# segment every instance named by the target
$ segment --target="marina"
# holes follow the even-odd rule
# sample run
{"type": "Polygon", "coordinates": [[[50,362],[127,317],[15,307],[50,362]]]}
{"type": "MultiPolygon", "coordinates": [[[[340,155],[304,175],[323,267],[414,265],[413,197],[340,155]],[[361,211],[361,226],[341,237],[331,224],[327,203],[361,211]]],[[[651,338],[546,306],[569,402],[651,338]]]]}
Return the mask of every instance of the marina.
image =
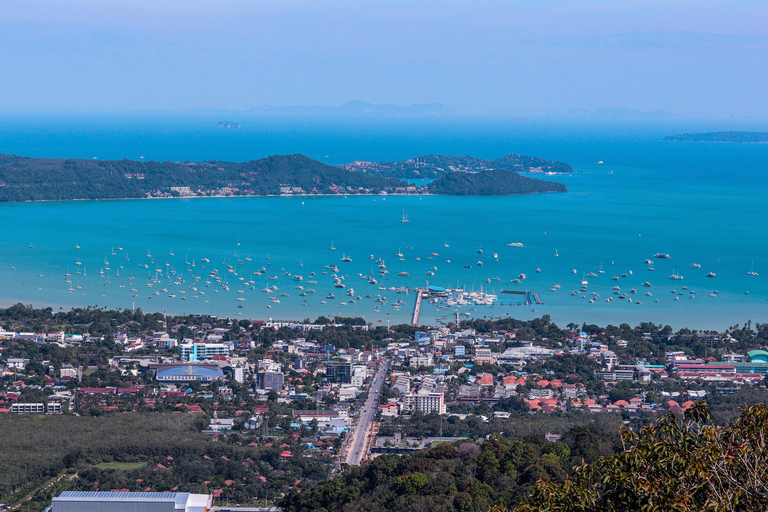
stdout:
{"type": "MultiPolygon", "coordinates": [[[[397,219],[381,241],[359,246],[353,233],[337,233],[329,248],[325,234],[307,240],[305,245],[316,249],[296,252],[276,236],[263,237],[219,233],[195,243],[195,232],[179,233],[170,245],[160,246],[158,240],[173,236],[169,227],[150,221],[153,208],[160,217],[166,204],[181,210],[200,206],[209,211],[220,211],[221,199],[182,202],[116,202],[109,205],[147,206],[146,218],[136,220],[107,244],[88,237],[86,225],[81,228],[76,246],[54,230],[39,233],[40,242],[28,243],[28,232],[19,233],[15,245],[10,238],[0,271],[5,282],[17,292],[17,300],[41,302],[61,307],[92,306],[128,309],[136,307],[254,318],[299,318],[323,316],[361,316],[374,324],[408,321],[412,324],[442,322],[458,314],[466,318],[531,317],[547,313],[555,319],[570,311],[585,316],[632,315],[624,309],[631,303],[633,309],[652,308],[654,316],[671,311],[706,311],[708,306],[697,300],[698,307],[680,304],[679,297],[697,297],[694,287],[701,289],[704,299],[754,304],[763,299],[753,291],[768,288],[759,280],[754,262],[744,263],[739,279],[729,267],[718,263],[717,280],[725,293],[704,293],[714,274],[703,265],[691,265],[685,279],[672,268],[674,258],[658,258],[647,270],[658,269],[672,281],[688,283],[685,295],[677,290],[666,299],[663,283],[632,270],[632,264],[647,265],[655,253],[646,249],[639,255],[597,254],[585,261],[550,246],[549,234],[528,235],[522,248],[485,238],[481,243],[459,240],[448,245],[446,237],[432,234],[416,237],[400,231],[397,219]],[[143,226],[157,231],[137,244],[129,230],[143,226]],[[653,288],[656,296],[643,302],[633,298],[638,288],[653,288]],[[728,287],[737,279],[750,280],[752,290],[728,287]],[[433,307],[440,316],[425,315],[426,306],[433,307]],[[450,289],[429,284],[455,282],[450,289]],[[97,268],[96,272],[86,273],[86,268],[97,268]]],[[[421,217],[432,217],[445,199],[427,196],[422,199],[389,197],[390,211],[403,209],[394,203],[417,200],[427,208],[410,207],[413,228],[419,226],[421,217]]],[[[264,208],[276,200],[268,198],[230,199],[240,206],[238,215],[256,218],[270,215],[264,208]]],[[[336,203],[339,208],[353,208],[361,218],[370,198],[317,198],[308,205],[320,208],[323,202],[336,203]]],[[[70,221],[105,203],[67,203],[62,211],[71,210],[70,221]]],[[[295,199],[281,202],[283,215],[302,214],[307,205],[295,199]]],[[[49,205],[22,205],[27,209],[47,209],[49,205]]],[[[512,204],[524,198],[505,198],[512,204]]]]}

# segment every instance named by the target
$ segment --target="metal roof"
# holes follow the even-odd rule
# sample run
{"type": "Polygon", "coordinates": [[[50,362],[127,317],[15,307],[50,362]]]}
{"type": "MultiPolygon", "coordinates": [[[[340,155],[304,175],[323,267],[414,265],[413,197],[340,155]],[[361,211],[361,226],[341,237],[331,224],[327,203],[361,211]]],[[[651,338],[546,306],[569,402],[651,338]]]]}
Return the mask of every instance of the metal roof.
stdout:
{"type": "Polygon", "coordinates": [[[98,491],[65,491],[59,496],[53,498],[53,501],[124,501],[146,502],[151,501],[173,502],[177,504],[186,504],[190,493],[162,492],[120,492],[98,491]]]}
{"type": "Polygon", "coordinates": [[[193,376],[216,377],[223,375],[223,372],[217,367],[189,364],[191,365],[183,365],[160,368],[157,369],[158,378],[172,376],[193,376]]]}

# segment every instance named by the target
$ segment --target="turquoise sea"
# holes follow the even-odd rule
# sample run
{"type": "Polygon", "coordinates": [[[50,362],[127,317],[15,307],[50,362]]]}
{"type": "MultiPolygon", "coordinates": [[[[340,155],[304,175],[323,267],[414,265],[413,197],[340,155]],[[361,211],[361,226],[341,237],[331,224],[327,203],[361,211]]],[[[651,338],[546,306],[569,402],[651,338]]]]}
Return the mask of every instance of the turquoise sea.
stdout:
{"type": "Polygon", "coordinates": [[[253,118],[231,114],[155,114],[112,116],[17,114],[0,117],[0,152],[31,156],[192,160],[216,159],[249,160],[273,154],[302,153],[333,165],[356,160],[396,160],[426,154],[466,154],[491,158],[514,152],[567,161],[580,173],[547,178],[566,183],[569,193],[503,197],[378,196],[81,201],[0,205],[3,230],[0,257],[1,305],[19,302],[56,307],[91,306],[213,314],[262,319],[301,319],[334,314],[364,316],[369,322],[410,322],[415,296],[378,289],[434,285],[496,292],[505,304],[517,300],[500,289],[536,291],[544,304],[531,306],[480,306],[446,309],[424,304],[420,321],[427,324],[454,319],[456,312],[487,318],[509,315],[525,319],[548,314],[558,323],[636,324],[644,321],[703,329],[723,329],[731,325],[768,320],[768,216],[765,199],[768,182],[768,146],[662,142],[664,134],[735,129],[768,131],[755,121],[604,122],[457,118],[424,120],[253,118]],[[346,288],[335,288],[329,264],[337,264],[346,288]],[[218,129],[215,122],[224,119],[242,123],[241,129],[218,129]],[[375,260],[383,258],[390,273],[381,280],[375,260]],[[373,271],[379,282],[376,286],[359,277],[373,271]],[[215,268],[228,290],[208,275],[215,268]],[[670,259],[654,259],[655,253],[669,253],[670,259]],[[527,276],[520,284],[510,283],[522,273],[527,276]],[[510,242],[524,243],[522,248],[507,247],[510,242]],[[667,279],[675,272],[684,280],[667,279]],[[410,222],[400,222],[405,211],[410,222]]]}

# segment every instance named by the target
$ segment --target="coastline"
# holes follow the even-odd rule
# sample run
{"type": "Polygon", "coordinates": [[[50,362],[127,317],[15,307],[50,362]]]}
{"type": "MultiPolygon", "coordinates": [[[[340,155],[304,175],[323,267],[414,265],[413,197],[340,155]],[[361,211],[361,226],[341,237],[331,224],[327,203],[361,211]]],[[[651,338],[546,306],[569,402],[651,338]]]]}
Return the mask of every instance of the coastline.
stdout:
{"type": "Polygon", "coordinates": [[[327,194],[269,194],[259,195],[255,194],[227,195],[196,195],[173,197],[137,197],[101,198],[45,199],[17,201],[0,201],[0,205],[5,204],[24,204],[54,202],[99,201],[157,200],[172,200],[218,198],[228,199],[239,198],[257,198],[261,197],[268,198],[280,197],[285,198],[307,198],[360,196],[361,197],[398,197],[411,196],[415,197],[426,196],[459,197],[506,197],[558,193],[565,193],[570,191],[558,191],[530,192],[511,194],[501,194],[497,195],[491,194],[478,195],[464,194],[436,194],[428,192],[420,193],[371,193],[327,194]]]}

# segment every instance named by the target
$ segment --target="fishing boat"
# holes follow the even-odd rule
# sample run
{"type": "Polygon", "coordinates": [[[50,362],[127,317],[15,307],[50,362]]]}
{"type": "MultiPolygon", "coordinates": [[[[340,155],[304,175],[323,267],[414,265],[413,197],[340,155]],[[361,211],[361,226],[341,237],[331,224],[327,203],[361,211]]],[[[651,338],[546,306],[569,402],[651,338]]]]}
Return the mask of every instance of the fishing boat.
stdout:
{"type": "Polygon", "coordinates": [[[670,280],[683,280],[683,276],[681,276],[675,273],[674,269],[673,272],[669,277],[670,280]]]}

